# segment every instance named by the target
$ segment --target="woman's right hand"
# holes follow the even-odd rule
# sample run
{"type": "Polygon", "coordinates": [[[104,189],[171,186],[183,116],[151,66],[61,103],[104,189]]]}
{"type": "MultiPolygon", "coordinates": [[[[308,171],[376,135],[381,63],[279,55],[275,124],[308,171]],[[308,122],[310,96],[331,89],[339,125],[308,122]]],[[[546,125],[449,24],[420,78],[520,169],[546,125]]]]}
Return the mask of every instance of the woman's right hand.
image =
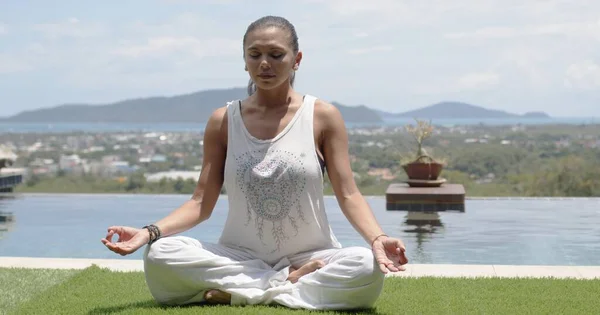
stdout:
{"type": "Polygon", "coordinates": [[[140,229],[131,227],[117,226],[112,226],[108,228],[108,235],[100,241],[110,250],[123,256],[133,253],[149,242],[150,236],[148,229],[140,229]],[[117,242],[113,243],[112,238],[116,233],[119,237],[117,242]]]}

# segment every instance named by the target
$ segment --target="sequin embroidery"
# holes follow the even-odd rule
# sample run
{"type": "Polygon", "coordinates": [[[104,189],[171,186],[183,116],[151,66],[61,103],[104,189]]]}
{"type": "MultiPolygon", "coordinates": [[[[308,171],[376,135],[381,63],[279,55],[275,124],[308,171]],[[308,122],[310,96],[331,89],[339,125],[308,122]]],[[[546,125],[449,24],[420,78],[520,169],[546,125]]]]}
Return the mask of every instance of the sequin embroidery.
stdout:
{"type": "Polygon", "coordinates": [[[279,251],[283,245],[285,240],[290,236],[286,230],[286,225],[294,229],[297,235],[299,220],[307,224],[300,202],[300,197],[305,190],[306,180],[306,168],[302,156],[286,150],[263,150],[247,152],[236,157],[237,171],[237,183],[246,199],[247,207],[246,213],[247,217],[246,226],[254,219],[258,237],[265,246],[264,237],[265,223],[272,225],[271,234],[276,246],[272,252],[279,251]]]}

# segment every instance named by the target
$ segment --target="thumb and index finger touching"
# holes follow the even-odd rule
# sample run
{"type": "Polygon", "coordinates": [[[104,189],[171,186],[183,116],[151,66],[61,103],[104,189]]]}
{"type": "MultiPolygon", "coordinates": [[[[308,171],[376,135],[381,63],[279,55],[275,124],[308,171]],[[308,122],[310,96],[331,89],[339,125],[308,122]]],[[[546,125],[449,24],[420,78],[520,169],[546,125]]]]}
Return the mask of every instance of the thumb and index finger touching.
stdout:
{"type": "Polygon", "coordinates": [[[116,226],[112,226],[107,229],[107,233],[106,237],[102,239],[102,241],[105,245],[106,243],[107,242],[112,242],[112,237],[116,234],[120,235],[122,232],[122,227],[116,226]]]}
{"type": "Polygon", "coordinates": [[[400,257],[400,259],[399,263],[403,265],[408,263],[408,260],[405,253],[406,252],[406,248],[404,244],[401,240],[397,240],[396,243],[397,250],[400,257]]]}
{"type": "Polygon", "coordinates": [[[132,247],[128,244],[129,237],[124,237],[125,232],[125,228],[121,226],[112,226],[107,229],[107,233],[106,237],[101,239],[101,242],[109,249],[114,252],[120,253],[122,254],[124,248],[132,247]],[[113,238],[116,233],[118,236],[118,241],[113,241],[113,238]]]}

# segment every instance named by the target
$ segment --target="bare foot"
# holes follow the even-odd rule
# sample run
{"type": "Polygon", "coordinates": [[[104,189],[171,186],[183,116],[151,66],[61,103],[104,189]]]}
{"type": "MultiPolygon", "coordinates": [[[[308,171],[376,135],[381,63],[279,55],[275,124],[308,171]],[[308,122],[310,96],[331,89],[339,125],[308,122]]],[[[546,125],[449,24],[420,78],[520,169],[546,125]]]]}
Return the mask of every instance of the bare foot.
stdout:
{"type": "Polygon", "coordinates": [[[311,260],[309,262],[297,269],[294,266],[290,267],[290,273],[287,279],[288,280],[293,283],[295,283],[303,276],[313,272],[325,266],[325,263],[321,260],[311,260]]]}
{"type": "Polygon", "coordinates": [[[210,290],[206,292],[204,296],[208,304],[230,304],[231,300],[231,295],[228,293],[218,290],[210,290]]]}

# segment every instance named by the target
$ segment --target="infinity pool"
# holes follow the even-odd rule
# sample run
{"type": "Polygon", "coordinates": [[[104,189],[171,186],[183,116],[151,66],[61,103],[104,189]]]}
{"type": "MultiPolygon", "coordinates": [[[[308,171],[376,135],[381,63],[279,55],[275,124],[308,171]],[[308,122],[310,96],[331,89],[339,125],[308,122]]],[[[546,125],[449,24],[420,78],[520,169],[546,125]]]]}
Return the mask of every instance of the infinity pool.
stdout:
{"type": "MultiPolygon", "coordinates": [[[[385,197],[366,197],[385,232],[404,240],[411,263],[460,264],[568,265],[600,265],[600,199],[467,199],[465,212],[439,213],[440,223],[432,225],[415,223],[407,220],[407,213],[400,211],[385,211],[385,197]]],[[[142,250],[124,258],[107,250],[100,241],[109,225],[127,225],[139,227],[153,222],[167,214],[188,199],[188,195],[115,195],[25,194],[10,198],[0,198],[0,213],[12,214],[13,222],[0,222],[0,256],[141,259],[142,250]]],[[[334,197],[326,197],[326,205],[329,218],[335,234],[344,246],[368,246],[351,226],[342,213],[334,197]]],[[[185,234],[208,242],[216,242],[227,213],[227,197],[221,197],[211,218],[185,234]]]]}

